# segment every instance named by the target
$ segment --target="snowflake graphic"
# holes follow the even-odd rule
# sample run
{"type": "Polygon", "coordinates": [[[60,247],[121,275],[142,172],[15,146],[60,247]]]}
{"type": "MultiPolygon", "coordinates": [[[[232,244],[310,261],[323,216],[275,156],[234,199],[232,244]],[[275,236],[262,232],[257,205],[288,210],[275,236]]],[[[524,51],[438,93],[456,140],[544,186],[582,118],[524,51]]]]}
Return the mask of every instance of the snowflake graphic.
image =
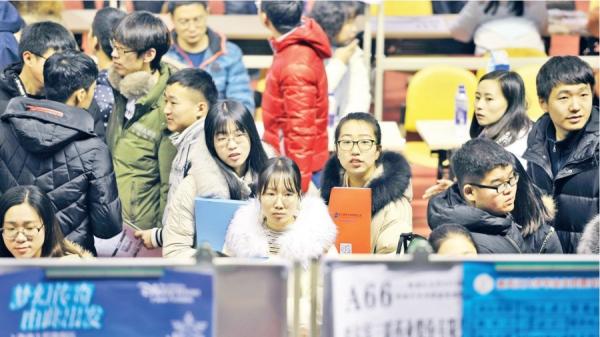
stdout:
{"type": "Polygon", "coordinates": [[[196,321],[192,313],[188,311],[184,315],[183,320],[179,321],[175,320],[171,321],[172,326],[174,330],[171,335],[167,335],[166,337],[205,337],[204,333],[208,326],[208,323],[205,321],[196,321]]]}

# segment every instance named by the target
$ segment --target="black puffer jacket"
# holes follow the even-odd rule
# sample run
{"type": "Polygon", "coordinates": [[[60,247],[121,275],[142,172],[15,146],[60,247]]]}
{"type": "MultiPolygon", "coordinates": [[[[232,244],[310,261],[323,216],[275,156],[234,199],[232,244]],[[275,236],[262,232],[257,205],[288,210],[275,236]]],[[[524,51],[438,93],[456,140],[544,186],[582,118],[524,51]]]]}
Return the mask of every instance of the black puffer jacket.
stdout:
{"type": "Polygon", "coordinates": [[[68,239],[95,253],[93,235],[102,238],[109,238],[119,233],[122,227],[121,209],[112,162],[108,148],[100,139],[93,134],[93,119],[85,110],[46,100],[37,100],[25,97],[19,97],[10,101],[6,110],[0,117],[0,195],[13,186],[31,184],[37,185],[46,192],[58,211],[57,217],[63,231],[68,239]]]}
{"type": "Polygon", "coordinates": [[[25,96],[25,90],[22,85],[18,77],[22,69],[22,63],[15,63],[10,65],[3,69],[0,73],[0,114],[4,112],[9,101],[13,98],[19,96],[25,96]]]}
{"type": "Polygon", "coordinates": [[[585,226],[593,217],[599,213],[599,130],[599,115],[597,107],[594,107],[589,120],[578,143],[561,169],[553,178],[547,145],[547,135],[548,125],[552,122],[548,114],[543,115],[534,125],[528,137],[528,147],[523,157],[528,163],[528,172],[534,183],[548,194],[553,196],[557,205],[557,213],[553,223],[559,237],[565,253],[574,253],[585,226]]]}
{"type": "Polygon", "coordinates": [[[457,184],[454,184],[447,190],[435,196],[429,201],[428,208],[428,223],[432,230],[443,224],[456,224],[461,225],[468,229],[472,234],[478,253],[483,254],[517,254],[524,253],[524,249],[525,245],[519,229],[510,216],[504,217],[499,217],[474,207],[467,205],[459,192],[457,184]]]}

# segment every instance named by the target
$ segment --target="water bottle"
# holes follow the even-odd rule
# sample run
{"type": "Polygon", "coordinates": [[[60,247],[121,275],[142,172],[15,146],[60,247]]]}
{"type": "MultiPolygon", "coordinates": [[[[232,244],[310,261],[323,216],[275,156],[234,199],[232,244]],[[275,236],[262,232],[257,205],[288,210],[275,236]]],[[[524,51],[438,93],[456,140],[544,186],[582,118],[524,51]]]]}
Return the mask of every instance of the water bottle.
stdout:
{"type": "Polygon", "coordinates": [[[328,94],[328,127],[331,128],[335,127],[335,126],[337,119],[337,104],[335,96],[336,95],[332,92],[328,94]]]}
{"type": "Polygon", "coordinates": [[[455,110],[454,121],[457,131],[462,134],[466,132],[467,126],[467,122],[468,100],[466,94],[465,86],[463,84],[459,84],[457,92],[455,98],[455,110]]]}

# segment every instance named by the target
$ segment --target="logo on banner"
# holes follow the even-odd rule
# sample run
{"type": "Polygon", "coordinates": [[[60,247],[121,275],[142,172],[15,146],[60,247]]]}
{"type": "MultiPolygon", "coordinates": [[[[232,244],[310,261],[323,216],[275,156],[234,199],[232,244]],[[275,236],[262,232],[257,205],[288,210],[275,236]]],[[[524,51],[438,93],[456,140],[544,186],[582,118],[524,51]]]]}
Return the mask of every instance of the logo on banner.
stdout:
{"type": "Polygon", "coordinates": [[[179,321],[177,320],[171,321],[173,329],[172,333],[165,337],[205,337],[205,331],[208,327],[208,322],[204,321],[197,321],[191,312],[187,311],[184,315],[183,319],[179,321]]]}
{"type": "Polygon", "coordinates": [[[478,294],[482,295],[486,295],[493,291],[494,287],[494,279],[490,275],[486,273],[482,273],[475,278],[473,287],[478,294]]]}

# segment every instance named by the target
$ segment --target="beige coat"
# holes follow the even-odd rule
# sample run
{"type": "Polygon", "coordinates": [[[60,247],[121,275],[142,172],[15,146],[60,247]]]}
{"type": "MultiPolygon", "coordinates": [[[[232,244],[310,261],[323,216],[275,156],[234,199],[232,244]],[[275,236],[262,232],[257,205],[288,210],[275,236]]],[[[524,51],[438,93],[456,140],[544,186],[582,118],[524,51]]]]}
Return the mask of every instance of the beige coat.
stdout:
{"type": "MultiPolygon", "coordinates": [[[[394,152],[383,151],[380,161],[372,177],[364,186],[372,189],[371,246],[374,254],[395,254],[401,234],[412,232],[412,209],[411,205],[412,195],[411,173],[409,164],[402,155],[394,152]]],[[[337,157],[333,156],[326,165],[324,173],[324,183],[321,189],[321,196],[328,202],[332,187],[348,185],[345,171],[341,166],[337,157]]]]}
{"type": "MultiPolygon", "coordinates": [[[[192,147],[193,156],[191,162],[191,168],[188,176],[183,179],[173,195],[173,200],[170,206],[165,226],[162,233],[163,243],[163,257],[193,257],[197,251],[194,246],[195,238],[195,221],[194,198],[199,197],[225,199],[230,199],[229,189],[224,176],[215,160],[208,151],[205,142],[197,142],[192,147]]],[[[249,186],[252,182],[252,173],[249,169],[245,176],[240,178],[243,188],[242,194],[247,198],[252,193],[249,186]]]]}

